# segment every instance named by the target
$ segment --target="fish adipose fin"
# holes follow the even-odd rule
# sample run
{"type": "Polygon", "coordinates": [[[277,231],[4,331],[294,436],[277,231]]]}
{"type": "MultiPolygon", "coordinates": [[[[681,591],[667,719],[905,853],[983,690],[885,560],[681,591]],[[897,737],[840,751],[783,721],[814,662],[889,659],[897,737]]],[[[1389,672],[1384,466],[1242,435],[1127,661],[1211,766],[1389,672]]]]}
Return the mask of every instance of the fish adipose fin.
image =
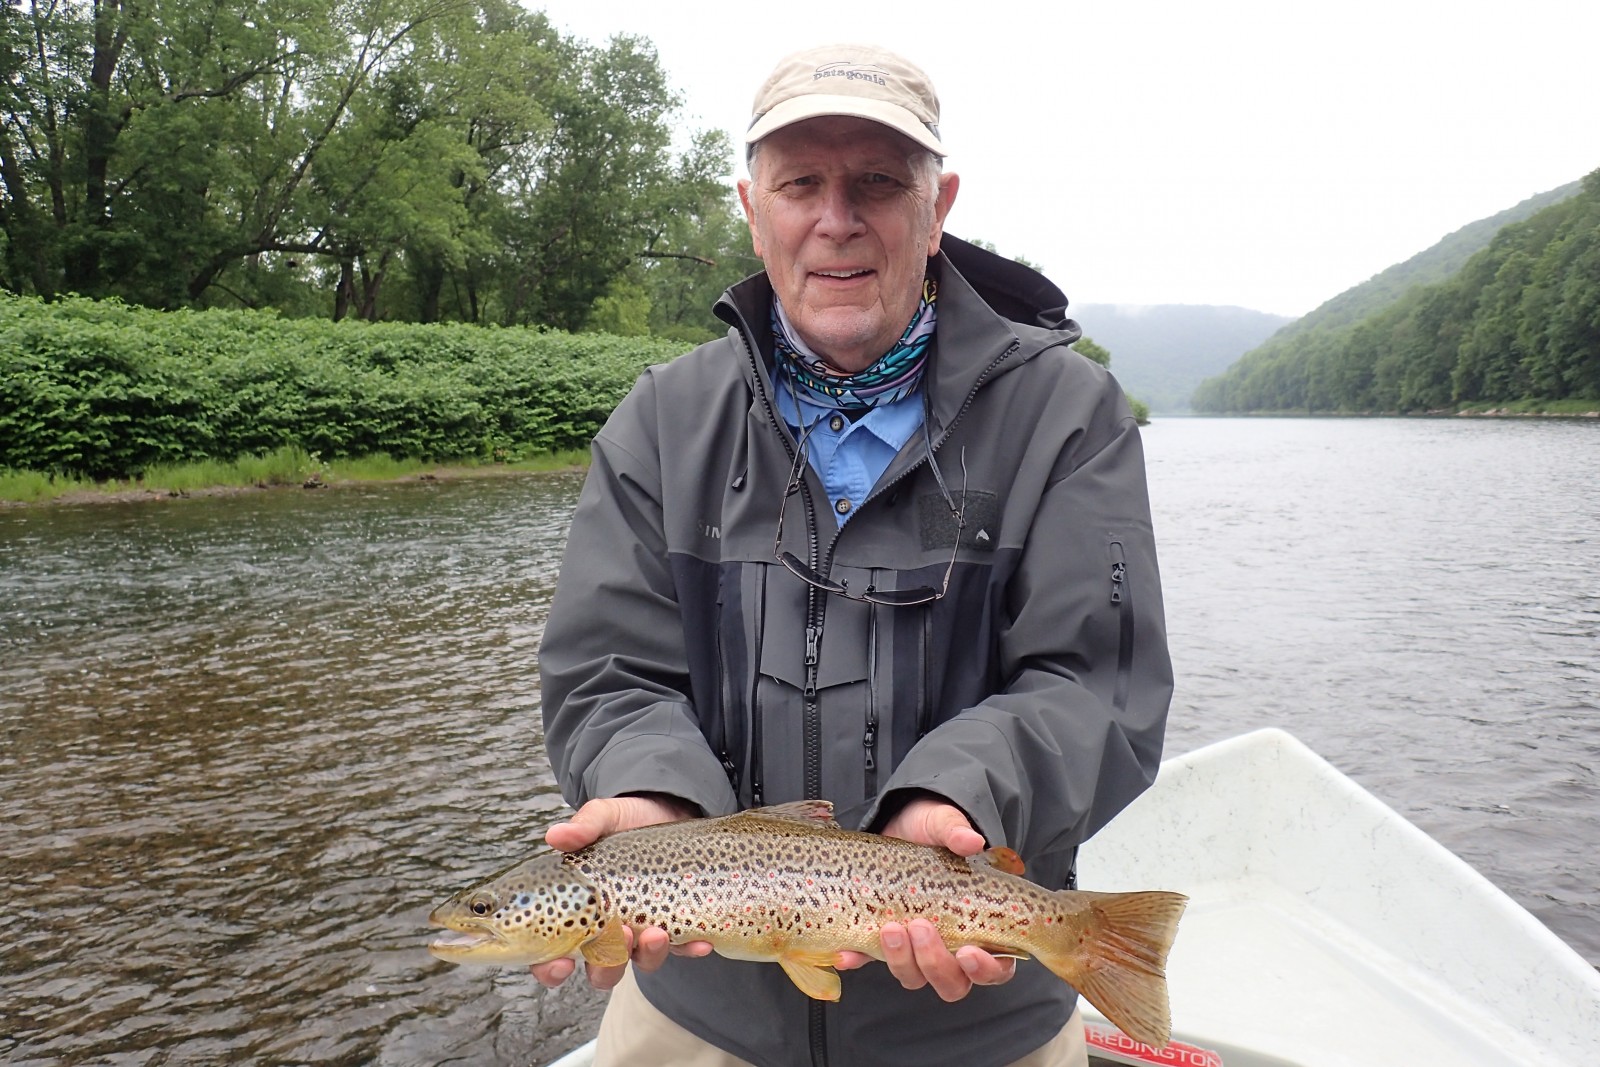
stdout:
{"type": "Polygon", "coordinates": [[[776,960],[788,976],[800,990],[813,1000],[838,1001],[841,995],[841,983],[838,974],[833,970],[834,954],[830,952],[786,952],[776,960]]]}
{"type": "Polygon", "coordinates": [[[1022,876],[1025,872],[1024,861],[1016,851],[1008,847],[998,846],[989,849],[975,856],[971,861],[975,866],[987,865],[1008,874],[1022,876]]]}
{"type": "Polygon", "coordinates": [[[797,822],[812,826],[839,827],[833,816],[833,806],[830,800],[804,800],[795,802],[750,809],[739,814],[747,818],[781,820],[787,822],[797,822]]]}
{"type": "Polygon", "coordinates": [[[1065,891],[1075,902],[1071,907],[1082,914],[1075,920],[1053,923],[1049,935],[1032,945],[1040,962],[1079,991],[1127,1036],[1158,1049],[1165,1047],[1171,1034],[1170,1006],[1164,967],[1187,898],[1181,894],[1157,891],[1113,894],[1065,891]]]}
{"type": "Polygon", "coordinates": [[[581,953],[588,962],[597,966],[618,966],[628,962],[630,956],[627,941],[623,933],[623,924],[619,922],[610,922],[597,935],[579,946],[581,953]]]}

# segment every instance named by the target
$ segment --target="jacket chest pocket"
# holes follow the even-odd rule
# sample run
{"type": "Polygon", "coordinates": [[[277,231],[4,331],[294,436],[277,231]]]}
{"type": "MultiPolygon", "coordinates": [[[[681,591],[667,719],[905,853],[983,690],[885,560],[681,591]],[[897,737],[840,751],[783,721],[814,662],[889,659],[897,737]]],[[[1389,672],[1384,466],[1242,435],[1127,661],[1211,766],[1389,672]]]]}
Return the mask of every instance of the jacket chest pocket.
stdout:
{"type": "Polygon", "coordinates": [[[814,639],[818,690],[868,680],[870,660],[869,651],[872,616],[870,605],[817,591],[817,597],[827,599],[820,607],[820,634],[813,638],[808,632],[814,625],[809,606],[810,587],[779,564],[766,567],[766,584],[761,631],[759,671],[799,690],[806,686],[808,650],[814,639]]]}

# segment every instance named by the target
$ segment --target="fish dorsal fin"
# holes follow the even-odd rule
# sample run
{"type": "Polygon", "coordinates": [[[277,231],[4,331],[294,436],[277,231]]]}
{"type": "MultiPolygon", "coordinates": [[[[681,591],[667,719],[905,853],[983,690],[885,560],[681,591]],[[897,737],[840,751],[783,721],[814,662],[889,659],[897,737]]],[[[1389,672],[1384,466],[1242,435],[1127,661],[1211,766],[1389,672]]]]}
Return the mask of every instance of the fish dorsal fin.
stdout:
{"type": "Polygon", "coordinates": [[[833,816],[833,805],[831,801],[823,800],[805,800],[757,808],[749,809],[739,814],[744,817],[767,818],[801,823],[811,826],[839,827],[833,816]]]}
{"type": "Polygon", "coordinates": [[[1020,876],[1024,874],[1025,868],[1024,862],[1018,853],[1009,847],[998,846],[989,849],[972,859],[974,866],[989,866],[1005,873],[1020,876]]]}

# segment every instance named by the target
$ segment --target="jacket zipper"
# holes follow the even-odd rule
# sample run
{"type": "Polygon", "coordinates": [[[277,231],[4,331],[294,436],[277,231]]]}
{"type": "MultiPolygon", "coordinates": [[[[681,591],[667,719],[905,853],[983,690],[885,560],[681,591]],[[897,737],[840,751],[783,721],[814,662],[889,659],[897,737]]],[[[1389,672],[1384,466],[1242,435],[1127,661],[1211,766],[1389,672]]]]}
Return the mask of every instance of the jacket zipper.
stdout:
{"type": "Polygon", "coordinates": [[[739,775],[737,766],[732,757],[732,752],[740,746],[734,738],[734,722],[732,693],[729,673],[724,658],[724,645],[721,624],[721,614],[719,610],[714,644],[720,691],[721,706],[719,710],[719,718],[721,738],[717,755],[736,797],[739,792],[739,775]]]}
{"type": "MultiPolygon", "coordinates": [[[[762,382],[758,355],[750,340],[753,335],[740,313],[740,324],[736,331],[751,368],[753,386],[768,420],[776,429],[790,461],[794,460],[798,444],[790,440],[762,382]]],[[[763,710],[760,703],[758,673],[749,702],[751,721],[750,735],[751,743],[748,764],[752,807],[762,807],[765,803],[762,772],[763,710]]],[[[755,619],[760,632],[754,651],[755,661],[759,662],[764,639],[765,593],[763,588],[755,619]]],[[[813,521],[809,488],[801,481],[808,523],[813,521]]],[[[816,540],[813,536],[813,553],[816,540]]]]}
{"type": "Polygon", "coordinates": [[[1119,711],[1126,709],[1130,687],[1134,636],[1134,618],[1131,600],[1131,588],[1128,577],[1123,543],[1114,539],[1110,544],[1111,563],[1110,574],[1110,603],[1117,608],[1119,616],[1119,637],[1117,671],[1112,705],[1119,711]]]}
{"type": "Polygon", "coordinates": [[[877,794],[877,736],[878,732],[877,693],[878,670],[877,657],[877,606],[868,603],[868,700],[865,731],[863,736],[865,783],[865,795],[870,798],[877,794]]]}
{"type": "MultiPolygon", "coordinates": [[[[821,724],[817,690],[820,648],[826,604],[818,589],[808,586],[806,641],[804,668],[804,707],[805,787],[807,800],[821,798],[821,724]]],[[[815,503],[803,478],[801,488],[806,517],[811,567],[819,573],[827,573],[823,566],[831,567],[837,536],[822,553],[817,529],[815,503]]],[[[790,441],[761,382],[759,361],[749,341],[748,328],[741,318],[740,338],[752,367],[753,379],[769,422],[776,426],[792,463],[799,445],[790,441]]],[[[936,451],[961,420],[990,374],[1021,345],[1015,341],[994,358],[975,380],[960,409],[932,446],[936,451]]],[[[808,1009],[811,1051],[814,1064],[827,1064],[825,1014],[822,1002],[811,1001],[808,1009]]],[[[752,705],[754,746],[751,765],[752,793],[756,806],[761,805],[759,760],[760,710],[752,705]]],[[[919,461],[892,482],[869,495],[868,501],[898,484],[921,465],[919,461]]],[[[867,759],[875,764],[875,729],[872,734],[874,745],[868,747],[867,759]]]]}

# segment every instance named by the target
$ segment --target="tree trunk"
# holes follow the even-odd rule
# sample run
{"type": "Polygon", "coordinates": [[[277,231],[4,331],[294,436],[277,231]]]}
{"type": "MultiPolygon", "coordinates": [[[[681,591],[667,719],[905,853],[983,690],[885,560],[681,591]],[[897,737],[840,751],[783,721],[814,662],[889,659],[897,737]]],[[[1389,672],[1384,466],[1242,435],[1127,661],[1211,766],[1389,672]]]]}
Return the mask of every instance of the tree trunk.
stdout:
{"type": "Polygon", "coordinates": [[[89,101],[83,117],[84,204],[79,239],[67,261],[67,287],[77,292],[94,293],[102,282],[101,246],[100,235],[109,221],[107,179],[111,157],[122,123],[111,107],[111,85],[127,36],[127,29],[118,0],[96,0],[94,17],[94,41],[89,76],[89,101]]]}

